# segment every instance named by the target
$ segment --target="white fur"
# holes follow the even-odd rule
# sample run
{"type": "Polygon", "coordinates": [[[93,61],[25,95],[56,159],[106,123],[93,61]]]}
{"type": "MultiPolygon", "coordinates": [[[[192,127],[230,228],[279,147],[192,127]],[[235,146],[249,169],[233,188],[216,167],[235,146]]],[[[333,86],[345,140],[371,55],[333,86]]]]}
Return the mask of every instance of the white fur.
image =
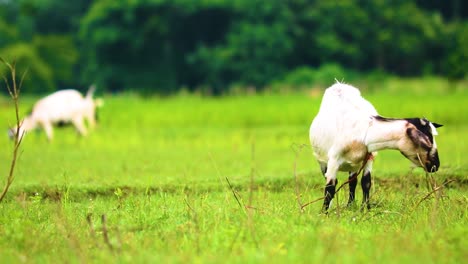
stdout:
{"type": "MultiPolygon", "coordinates": [[[[83,136],[87,134],[87,129],[85,125],[85,120],[86,120],[90,128],[94,127],[96,122],[95,117],[95,109],[103,103],[99,100],[94,100],[92,97],[95,89],[92,85],[84,98],[80,92],[71,89],[58,91],[43,98],[36,102],[30,115],[24,118],[20,127],[20,135],[37,128],[43,128],[49,140],[52,140],[53,136],[53,125],[59,122],[72,123],[78,132],[83,136]]],[[[11,135],[17,132],[15,127],[9,131],[11,135]]]]}
{"type": "MultiPolygon", "coordinates": [[[[324,171],[326,167],[326,174],[327,182],[336,179],[336,175],[339,170],[344,171],[356,172],[363,166],[363,160],[369,151],[364,149],[364,153],[357,153],[357,156],[362,156],[362,159],[347,159],[342,153],[345,148],[354,142],[359,142],[365,145],[369,127],[372,122],[372,116],[379,115],[374,107],[367,101],[361,97],[359,90],[349,85],[338,82],[325,91],[319,112],[313,121],[310,128],[310,138],[315,156],[324,171]]],[[[370,170],[372,166],[372,160],[370,160],[367,165],[366,169],[370,170]]]]}

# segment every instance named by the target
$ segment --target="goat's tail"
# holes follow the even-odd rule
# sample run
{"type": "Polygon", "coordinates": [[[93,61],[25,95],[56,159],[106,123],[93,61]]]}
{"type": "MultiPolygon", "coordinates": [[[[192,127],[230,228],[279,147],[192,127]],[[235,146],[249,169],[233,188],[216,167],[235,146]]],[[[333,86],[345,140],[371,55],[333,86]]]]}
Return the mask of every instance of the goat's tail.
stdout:
{"type": "Polygon", "coordinates": [[[86,94],[86,98],[88,99],[92,99],[94,93],[96,89],[96,87],[93,83],[88,90],[86,94]]]}
{"type": "Polygon", "coordinates": [[[97,108],[103,107],[104,103],[103,99],[99,98],[93,99],[93,96],[96,89],[96,87],[93,83],[88,90],[86,95],[86,99],[91,101],[94,102],[94,106],[97,108]]]}

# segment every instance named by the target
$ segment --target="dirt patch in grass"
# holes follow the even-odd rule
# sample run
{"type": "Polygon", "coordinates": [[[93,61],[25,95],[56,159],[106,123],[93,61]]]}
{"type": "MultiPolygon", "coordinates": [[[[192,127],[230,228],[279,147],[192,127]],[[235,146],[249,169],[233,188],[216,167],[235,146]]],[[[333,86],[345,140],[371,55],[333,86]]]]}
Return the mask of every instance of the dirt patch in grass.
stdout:
{"type": "MultiPolygon", "coordinates": [[[[121,198],[131,195],[145,195],[150,196],[162,193],[171,194],[199,194],[217,192],[222,192],[228,190],[227,183],[224,187],[218,183],[214,184],[203,183],[205,184],[179,185],[167,185],[143,187],[137,186],[92,187],[40,186],[29,186],[22,188],[16,188],[11,191],[6,199],[24,199],[36,197],[36,199],[42,199],[59,202],[65,199],[76,202],[86,199],[94,199],[98,197],[104,198],[108,198],[112,197],[121,198]]],[[[296,182],[292,179],[277,179],[254,182],[252,187],[249,182],[241,183],[231,183],[233,188],[239,192],[249,191],[251,189],[255,191],[282,192],[286,191],[294,193],[296,182]]],[[[426,183],[423,177],[396,177],[394,178],[374,178],[374,184],[386,189],[419,188],[426,188],[426,183]]],[[[465,190],[468,189],[468,179],[456,177],[445,177],[437,179],[439,185],[444,184],[444,188],[465,190]]],[[[305,180],[300,180],[298,184],[302,190],[320,189],[324,186],[319,183],[305,180]]]]}

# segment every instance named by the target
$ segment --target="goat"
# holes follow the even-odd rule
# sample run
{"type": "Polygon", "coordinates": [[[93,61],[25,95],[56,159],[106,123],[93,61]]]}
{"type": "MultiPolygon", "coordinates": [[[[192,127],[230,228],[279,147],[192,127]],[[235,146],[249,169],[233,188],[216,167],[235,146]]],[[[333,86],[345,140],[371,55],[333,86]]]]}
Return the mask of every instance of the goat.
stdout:
{"type": "Polygon", "coordinates": [[[326,179],[322,211],[326,213],[334,196],[338,171],[344,171],[349,172],[349,193],[348,206],[354,202],[358,174],[363,171],[361,181],[363,193],[363,204],[370,210],[369,193],[371,186],[371,175],[373,160],[379,150],[388,149],[398,150],[415,165],[423,168],[430,173],[438,170],[440,164],[437,147],[434,137],[437,133],[436,128],[443,126],[423,118],[386,118],[379,115],[373,105],[362,97],[360,91],[353,86],[337,82],[325,91],[317,116],[313,119],[309,133],[311,143],[315,157],[320,165],[321,171],[326,179]]]}
{"type": "MultiPolygon", "coordinates": [[[[29,131],[39,128],[43,128],[49,141],[53,139],[53,125],[60,125],[71,123],[76,129],[79,134],[83,136],[87,135],[87,129],[84,121],[86,120],[90,128],[94,127],[96,123],[96,108],[102,106],[102,100],[97,100],[93,99],[93,94],[96,86],[92,85],[89,89],[85,97],[78,91],[71,89],[57,91],[43,98],[36,102],[30,114],[23,119],[20,124],[19,135],[20,136],[29,131]]],[[[9,129],[8,133],[11,139],[14,137],[17,131],[16,127],[9,129]]]]}

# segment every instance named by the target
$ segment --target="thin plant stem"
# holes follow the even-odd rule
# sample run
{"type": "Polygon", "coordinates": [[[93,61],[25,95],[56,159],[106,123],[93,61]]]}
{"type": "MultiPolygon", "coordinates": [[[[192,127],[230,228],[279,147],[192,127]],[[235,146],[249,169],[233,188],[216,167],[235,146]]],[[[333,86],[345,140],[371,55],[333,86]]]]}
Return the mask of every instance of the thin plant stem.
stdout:
{"type": "Polygon", "coordinates": [[[0,202],[2,202],[14,180],[14,173],[17,162],[18,154],[19,150],[24,134],[20,134],[21,122],[19,116],[19,99],[20,89],[22,85],[26,72],[24,72],[20,80],[19,86],[17,85],[16,74],[16,63],[14,62],[11,64],[7,62],[1,57],[0,60],[3,64],[7,66],[10,71],[11,75],[11,79],[12,85],[10,86],[7,78],[3,77],[4,80],[9,93],[14,103],[15,108],[16,126],[16,130],[14,136],[14,143],[12,159],[10,167],[5,186],[0,194],[0,202]]]}

